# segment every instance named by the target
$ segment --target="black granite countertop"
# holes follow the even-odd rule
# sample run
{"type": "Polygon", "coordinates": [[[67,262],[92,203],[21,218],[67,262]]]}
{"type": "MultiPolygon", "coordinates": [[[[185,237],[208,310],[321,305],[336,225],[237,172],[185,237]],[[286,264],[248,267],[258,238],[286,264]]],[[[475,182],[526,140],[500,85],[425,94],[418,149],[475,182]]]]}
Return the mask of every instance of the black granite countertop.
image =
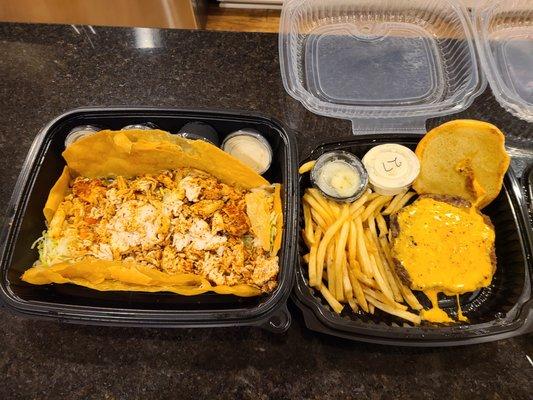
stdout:
{"type": "MultiPolygon", "coordinates": [[[[59,399],[198,399],[202,398],[289,399],[374,399],[387,398],[410,399],[451,398],[490,399],[530,399],[533,392],[533,358],[533,335],[468,347],[425,349],[390,347],[351,342],[310,332],[305,327],[298,310],[292,304],[293,324],[286,334],[278,335],[252,328],[162,330],[82,326],[30,320],[0,309],[0,398],[59,399]]],[[[141,105],[256,110],[276,117],[296,132],[302,157],[321,140],[351,135],[350,122],[313,115],[286,93],[281,82],[278,61],[277,36],[272,34],[105,28],[81,26],[0,24],[0,165],[2,180],[0,187],[1,218],[5,215],[5,208],[32,140],[42,126],[55,116],[74,107],[92,105],[141,105]]],[[[498,124],[507,132],[519,133],[531,128],[502,109],[487,90],[469,109],[461,114],[429,121],[428,126],[459,116],[482,119],[498,124]]]]}

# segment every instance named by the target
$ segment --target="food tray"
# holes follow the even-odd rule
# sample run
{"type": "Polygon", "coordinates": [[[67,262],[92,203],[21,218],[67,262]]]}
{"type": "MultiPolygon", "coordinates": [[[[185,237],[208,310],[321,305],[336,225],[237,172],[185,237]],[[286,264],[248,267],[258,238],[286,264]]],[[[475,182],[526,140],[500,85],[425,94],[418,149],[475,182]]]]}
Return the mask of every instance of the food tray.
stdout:
{"type": "Polygon", "coordinates": [[[469,14],[459,0],[286,0],[281,14],[279,45],[281,73],[286,91],[311,111],[321,115],[352,120],[353,133],[424,132],[427,118],[459,112],[467,108],[487,85],[479,66],[469,14]]]}
{"type": "Polygon", "coordinates": [[[74,323],[152,327],[188,327],[253,325],[280,332],[289,328],[291,319],[286,307],[286,302],[293,284],[295,256],[297,195],[296,180],[296,149],[293,137],[281,124],[267,117],[249,113],[147,108],[85,108],[67,112],[51,122],[37,135],[26,159],[7,210],[7,221],[0,236],[0,299],[9,309],[22,314],[74,323]],[[185,123],[199,120],[213,126],[222,139],[231,132],[246,127],[256,129],[264,135],[275,152],[272,165],[264,176],[271,181],[282,183],[282,198],[285,224],[280,259],[279,286],[272,294],[249,298],[209,293],[190,297],[167,293],[115,292],[101,292],[70,284],[35,286],[21,281],[20,276],[38,257],[36,249],[31,250],[32,243],[40,236],[45,227],[42,210],[48,193],[66,163],[61,156],[67,134],[74,126],[93,125],[103,128],[120,129],[126,125],[150,122],[162,129],[175,134],[185,123]]]}
{"type": "MultiPolygon", "coordinates": [[[[386,344],[420,346],[439,346],[469,344],[496,340],[533,331],[533,300],[531,296],[533,267],[531,261],[533,249],[533,233],[529,224],[523,190],[510,169],[505,177],[503,189],[497,199],[482,211],[491,218],[496,230],[497,271],[490,286],[472,294],[460,296],[463,312],[470,319],[470,324],[457,324],[450,326],[422,325],[418,327],[409,326],[402,320],[377,310],[374,315],[354,314],[347,306],[341,315],[335,314],[319,293],[307,285],[307,266],[301,258],[305,248],[301,238],[299,243],[300,261],[296,269],[296,281],[293,298],[303,312],[306,324],[312,330],[356,340],[386,344]]],[[[304,162],[318,157],[325,152],[333,150],[345,150],[361,157],[373,146],[384,143],[398,143],[414,149],[422,136],[415,134],[397,135],[365,135],[339,142],[323,144],[315,149],[304,162]]],[[[300,193],[311,185],[306,173],[300,177],[300,193]]],[[[455,313],[455,302],[440,305],[446,310],[455,313]]],[[[430,305],[423,295],[419,297],[424,306],[430,305]]],[[[299,222],[303,227],[303,216],[299,222]]]]}

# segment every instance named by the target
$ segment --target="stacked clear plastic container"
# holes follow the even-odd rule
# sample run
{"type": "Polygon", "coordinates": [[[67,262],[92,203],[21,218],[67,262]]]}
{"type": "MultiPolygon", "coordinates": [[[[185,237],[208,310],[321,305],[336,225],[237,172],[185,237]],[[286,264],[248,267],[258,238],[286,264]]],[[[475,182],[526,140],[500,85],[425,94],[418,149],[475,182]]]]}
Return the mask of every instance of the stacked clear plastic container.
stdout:
{"type": "MultiPolygon", "coordinates": [[[[529,122],[533,122],[533,0],[492,0],[480,2],[474,10],[475,14],[475,25],[478,36],[477,42],[482,66],[485,72],[495,97],[504,108],[518,117],[529,122]]],[[[520,139],[533,141],[533,134],[524,132],[524,136],[520,139]]]]}
{"type": "Polygon", "coordinates": [[[469,14],[460,1],[444,0],[289,0],[284,4],[280,27],[280,58],[283,81],[287,91],[311,111],[322,115],[353,120],[353,133],[424,132],[427,118],[463,111],[485,89],[485,82],[480,70],[469,14]]]}

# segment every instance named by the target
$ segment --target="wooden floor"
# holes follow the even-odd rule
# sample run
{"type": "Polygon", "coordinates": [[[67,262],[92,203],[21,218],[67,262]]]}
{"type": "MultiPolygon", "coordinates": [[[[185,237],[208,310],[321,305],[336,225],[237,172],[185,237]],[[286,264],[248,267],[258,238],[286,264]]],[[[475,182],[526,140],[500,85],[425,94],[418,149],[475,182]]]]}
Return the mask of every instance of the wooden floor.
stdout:
{"type": "Polygon", "coordinates": [[[258,10],[240,9],[222,8],[215,5],[210,5],[208,9],[207,21],[205,29],[210,30],[238,31],[245,32],[273,32],[277,33],[279,28],[280,14],[280,10],[258,10]]]}

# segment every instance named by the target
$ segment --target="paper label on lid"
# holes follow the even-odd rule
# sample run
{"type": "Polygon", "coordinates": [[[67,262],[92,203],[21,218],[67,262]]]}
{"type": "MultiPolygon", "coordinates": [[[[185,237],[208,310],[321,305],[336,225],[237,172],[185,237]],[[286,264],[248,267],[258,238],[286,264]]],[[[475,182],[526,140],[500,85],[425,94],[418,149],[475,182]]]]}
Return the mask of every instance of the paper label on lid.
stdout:
{"type": "Polygon", "coordinates": [[[362,161],[368,171],[370,183],[381,188],[388,189],[396,189],[403,188],[411,184],[418,175],[420,168],[419,162],[417,157],[411,150],[404,146],[396,144],[386,144],[374,147],[364,156],[362,161]]]}

